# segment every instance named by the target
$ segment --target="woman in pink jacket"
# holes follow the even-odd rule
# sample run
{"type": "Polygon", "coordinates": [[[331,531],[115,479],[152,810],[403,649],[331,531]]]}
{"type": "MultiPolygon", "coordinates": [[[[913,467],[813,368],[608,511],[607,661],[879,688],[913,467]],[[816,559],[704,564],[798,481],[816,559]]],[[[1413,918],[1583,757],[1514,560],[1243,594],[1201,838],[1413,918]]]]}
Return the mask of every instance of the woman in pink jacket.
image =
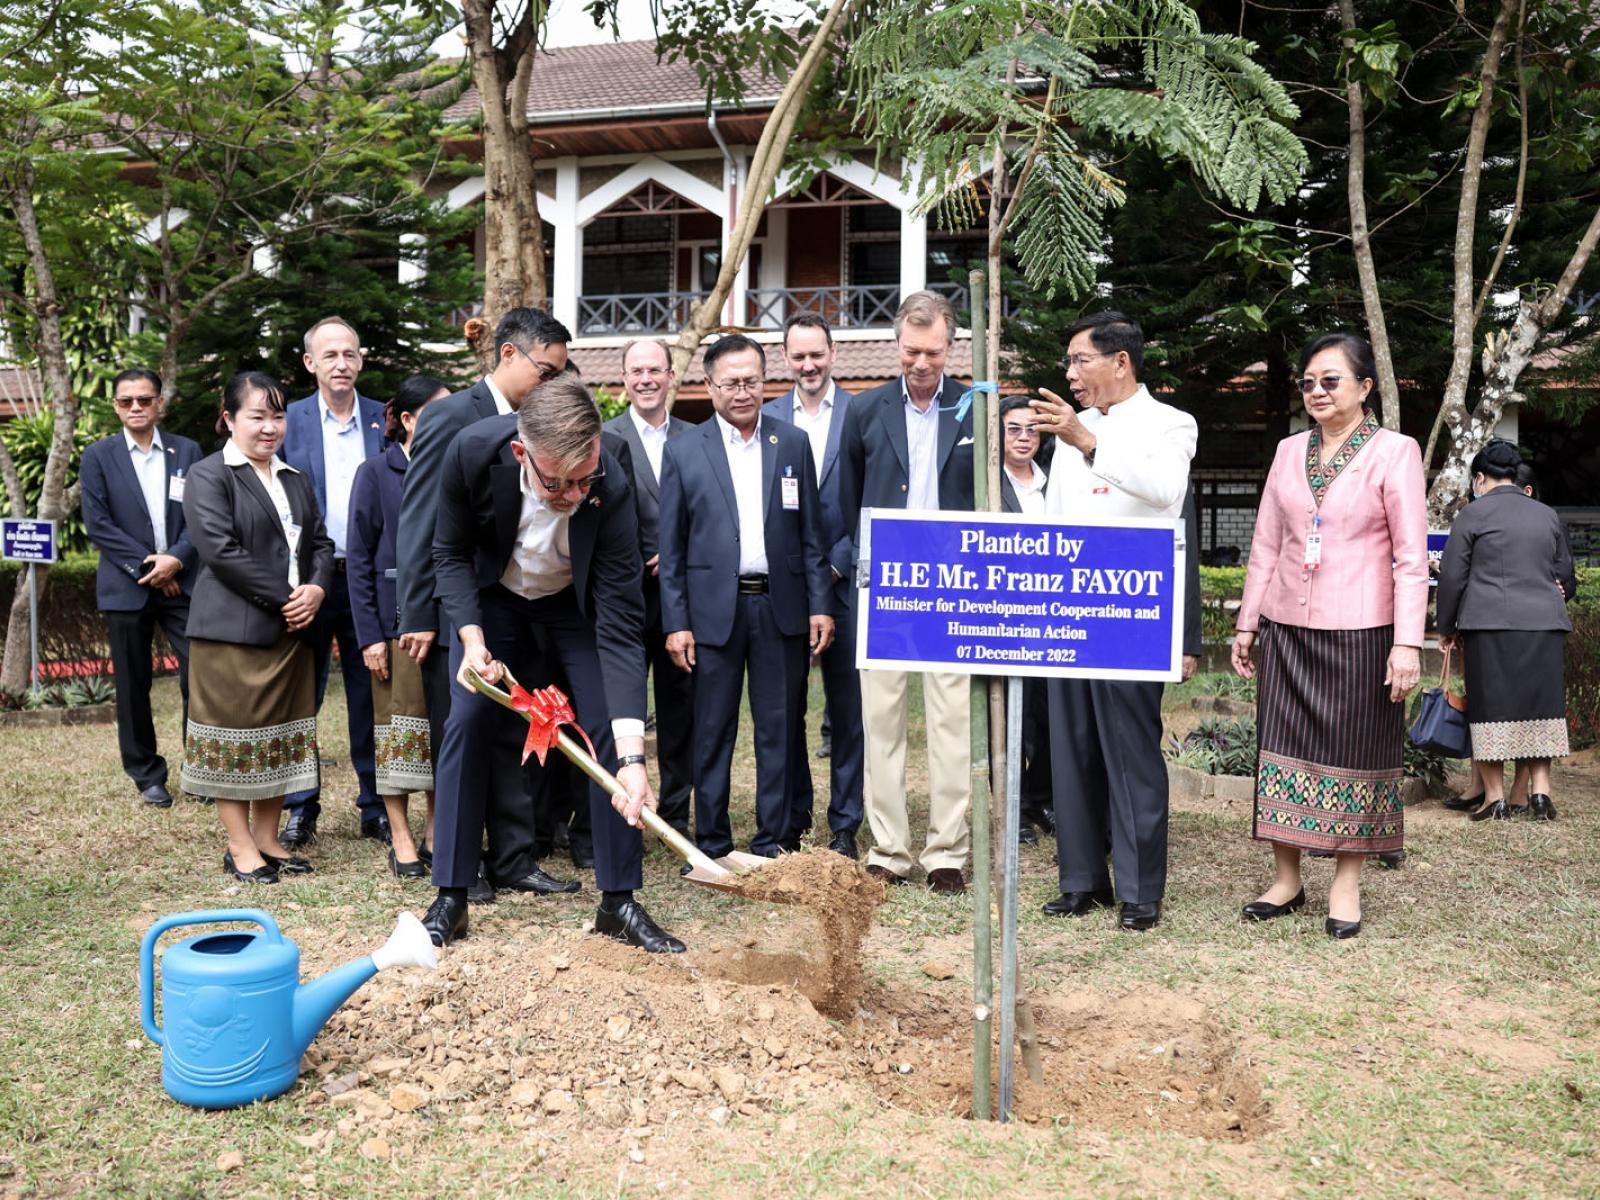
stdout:
{"type": "Polygon", "coordinates": [[[1274,844],[1275,878],[1265,894],[1242,908],[1245,919],[1266,920],[1296,912],[1306,904],[1300,864],[1303,850],[1336,854],[1325,928],[1335,938],[1355,937],[1361,929],[1360,874],[1363,858],[1403,847],[1404,700],[1418,682],[1427,593],[1425,486],[1420,453],[1415,440],[1383,429],[1368,404],[1376,374],[1368,342],[1348,333],[1315,339],[1301,354],[1298,387],[1315,426],[1280,443],[1260,500],[1232,655],[1234,670],[1246,679],[1257,671],[1251,657],[1259,637],[1258,760],[1253,836],[1274,844]]]}

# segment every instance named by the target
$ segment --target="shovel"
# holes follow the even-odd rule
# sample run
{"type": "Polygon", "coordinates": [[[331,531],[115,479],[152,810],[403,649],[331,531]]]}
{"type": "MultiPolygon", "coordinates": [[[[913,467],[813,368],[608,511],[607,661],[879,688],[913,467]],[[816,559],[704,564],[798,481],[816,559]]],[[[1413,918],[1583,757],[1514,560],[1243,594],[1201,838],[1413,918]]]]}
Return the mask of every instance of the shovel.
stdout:
{"type": "MultiPolygon", "coordinates": [[[[717,859],[711,858],[648,807],[642,807],[639,815],[640,821],[674,853],[693,869],[681,878],[691,883],[716,890],[738,892],[740,876],[769,865],[771,859],[736,851],[717,859]]],[[[613,796],[628,800],[628,793],[615,776],[598,763],[585,746],[580,744],[563,729],[556,729],[554,745],[585,774],[613,796]]],[[[515,708],[512,694],[489,683],[469,667],[466,674],[474,689],[533,723],[533,714],[515,708]]],[[[506,681],[514,688],[521,688],[510,671],[503,669],[506,681]]],[[[566,703],[568,699],[555,688],[541,690],[552,693],[566,703]]]]}

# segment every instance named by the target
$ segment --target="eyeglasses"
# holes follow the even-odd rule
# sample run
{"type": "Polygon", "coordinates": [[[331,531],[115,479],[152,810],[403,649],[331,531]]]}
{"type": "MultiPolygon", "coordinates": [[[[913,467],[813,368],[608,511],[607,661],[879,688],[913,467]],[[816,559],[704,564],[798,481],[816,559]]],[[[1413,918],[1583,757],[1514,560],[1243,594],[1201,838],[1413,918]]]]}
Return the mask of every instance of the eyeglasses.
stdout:
{"type": "Polygon", "coordinates": [[[537,466],[530,451],[525,458],[537,481],[549,495],[561,495],[574,488],[587,492],[604,478],[605,472],[603,467],[589,475],[578,479],[565,479],[552,481],[544,476],[537,466]]]}
{"type": "MultiPolygon", "coordinates": [[[[547,381],[562,373],[563,368],[555,367],[549,364],[540,362],[532,358],[530,354],[519,346],[515,347],[535,368],[539,374],[541,382],[547,381]]],[[[515,346],[514,342],[510,343],[515,346]]]]}
{"type": "Polygon", "coordinates": [[[1038,437],[1038,428],[1034,425],[1018,425],[1007,422],[1003,427],[1003,431],[1006,438],[1012,440],[1024,440],[1038,437]]]}
{"type": "Polygon", "coordinates": [[[1319,388],[1325,393],[1331,394],[1338,389],[1345,377],[1337,374],[1331,374],[1316,378],[1303,378],[1297,381],[1295,385],[1301,395],[1308,395],[1319,388]]]}
{"type": "Polygon", "coordinates": [[[730,397],[742,394],[751,395],[760,395],[763,389],[763,380],[747,378],[730,380],[713,383],[716,388],[725,395],[730,397]]]}
{"type": "Polygon", "coordinates": [[[1067,356],[1058,363],[1065,371],[1075,368],[1081,370],[1090,362],[1096,359],[1112,357],[1112,354],[1100,353],[1085,354],[1081,353],[1067,356]]]}
{"type": "Polygon", "coordinates": [[[123,396],[115,397],[113,401],[115,407],[124,409],[137,407],[144,408],[153,408],[159,401],[161,397],[157,394],[144,394],[146,395],[123,396]]]}

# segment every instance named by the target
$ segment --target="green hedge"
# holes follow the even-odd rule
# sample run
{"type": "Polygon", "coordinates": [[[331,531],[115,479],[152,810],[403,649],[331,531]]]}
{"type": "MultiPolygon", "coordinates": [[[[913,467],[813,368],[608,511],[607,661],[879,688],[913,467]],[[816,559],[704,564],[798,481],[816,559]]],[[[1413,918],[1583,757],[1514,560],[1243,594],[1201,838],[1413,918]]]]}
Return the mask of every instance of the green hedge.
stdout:
{"type": "MultiPolygon", "coordinates": [[[[80,664],[107,661],[109,657],[109,647],[105,638],[105,627],[96,602],[95,583],[98,554],[91,552],[70,554],[53,566],[45,577],[41,591],[40,618],[40,654],[42,663],[80,664]]],[[[26,565],[13,562],[0,562],[0,614],[8,613],[16,587],[26,587],[26,565]]],[[[3,633],[4,617],[0,615],[0,637],[3,633]]]]}

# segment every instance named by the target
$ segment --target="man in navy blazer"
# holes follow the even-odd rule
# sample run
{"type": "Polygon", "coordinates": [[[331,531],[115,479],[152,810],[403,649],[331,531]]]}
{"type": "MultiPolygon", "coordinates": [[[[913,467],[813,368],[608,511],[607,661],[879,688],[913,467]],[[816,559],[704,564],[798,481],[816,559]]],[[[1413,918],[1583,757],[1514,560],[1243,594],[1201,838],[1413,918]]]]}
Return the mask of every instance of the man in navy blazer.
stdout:
{"type": "Polygon", "coordinates": [[[667,444],[663,457],[659,531],[662,625],[674,663],[695,675],[695,832],[700,849],[716,858],[734,849],[727,806],[742,687],[748,671],[751,716],[755,733],[757,830],[750,851],[769,857],[796,849],[810,818],[809,772],[803,742],[808,656],[824,653],[833,637],[832,582],[824,554],[821,512],[809,440],[796,427],[760,416],[766,362],[760,345],[738,333],[718,340],[705,352],[704,369],[716,413],[713,419],[667,444]]]}
{"type": "Polygon", "coordinates": [[[168,765],[158,752],[150,705],[153,634],[159,623],[177,656],[186,715],[188,643],[185,632],[197,558],[186,528],[182,504],[185,474],[203,455],[193,440],[158,431],[164,404],[160,376],[146,368],[130,368],[113,379],[114,407],[123,430],[86,448],[79,470],[82,510],[88,535],[100,553],[96,584],[98,606],[105,615],[115,678],[119,745],[123,766],[149,805],[169,808],[168,765]]]}
{"type": "MultiPolygon", "coordinates": [[[[943,373],[956,328],[954,309],[944,297],[925,291],[908,295],[895,316],[895,337],[903,375],[855,398],[846,410],[839,454],[841,514],[853,538],[858,535],[861,510],[866,507],[934,511],[971,511],[973,506],[972,415],[962,409],[963,387],[943,373]]],[[[970,771],[970,678],[959,673],[927,672],[922,675],[928,751],[929,831],[920,859],[932,891],[950,893],[965,891],[963,870],[969,849],[970,771]]],[[[905,883],[913,864],[905,788],[907,672],[875,670],[861,673],[866,765],[866,813],[876,844],[869,854],[868,872],[888,883],[905,883]]]]}
{"type": "MultiPolygon", "coordinates": [[[[335,584],[315,618],[310,638],[315,658],[318,712],[324,699],[334,641],[338,643],[345,693],[351,758],[359,781],[359,835],[389,841],[388,817],[376,791],[374,729],[370,679],[353,622],[346,583],[346,539],[350,497],[356,471],[364,461],[382,452],[384,421],[383,404],[360,395],[355,384],[364,359],[357,334],[343,319],[332,315],[316,322],[304,335],[304,365],[318,383],[316,393],[288,404],[281,457],[311,481],[326,528],[335,545],[335,584]]],[[[284,800],[288,818],[281,837],[285,847],[303,846],[314,840],[320,805],[320,788],[291,794],[284,800]]]]}
{"type": "MultiPolygon", "coordinates": [[[[838,462],[844,412],[854,396],[838,388],[831,375],[838,355],[826,320],[815,314],[807,313],[790,318],[784,329],[784,356],[796,387],[762,407],[764,417],[796,425],[807,435],[816,467],[824,543],[831,578],[835,632],[833,643],[821,657],[830,766],[829,848],[852,859],[857,857],[856,835],[863,818],[863,742],[859,674],[856,667],[852,536],[841,511],[838,462]]],[[[804,726],[802,721],[800,757],[804,758],[804,726]]]]}

